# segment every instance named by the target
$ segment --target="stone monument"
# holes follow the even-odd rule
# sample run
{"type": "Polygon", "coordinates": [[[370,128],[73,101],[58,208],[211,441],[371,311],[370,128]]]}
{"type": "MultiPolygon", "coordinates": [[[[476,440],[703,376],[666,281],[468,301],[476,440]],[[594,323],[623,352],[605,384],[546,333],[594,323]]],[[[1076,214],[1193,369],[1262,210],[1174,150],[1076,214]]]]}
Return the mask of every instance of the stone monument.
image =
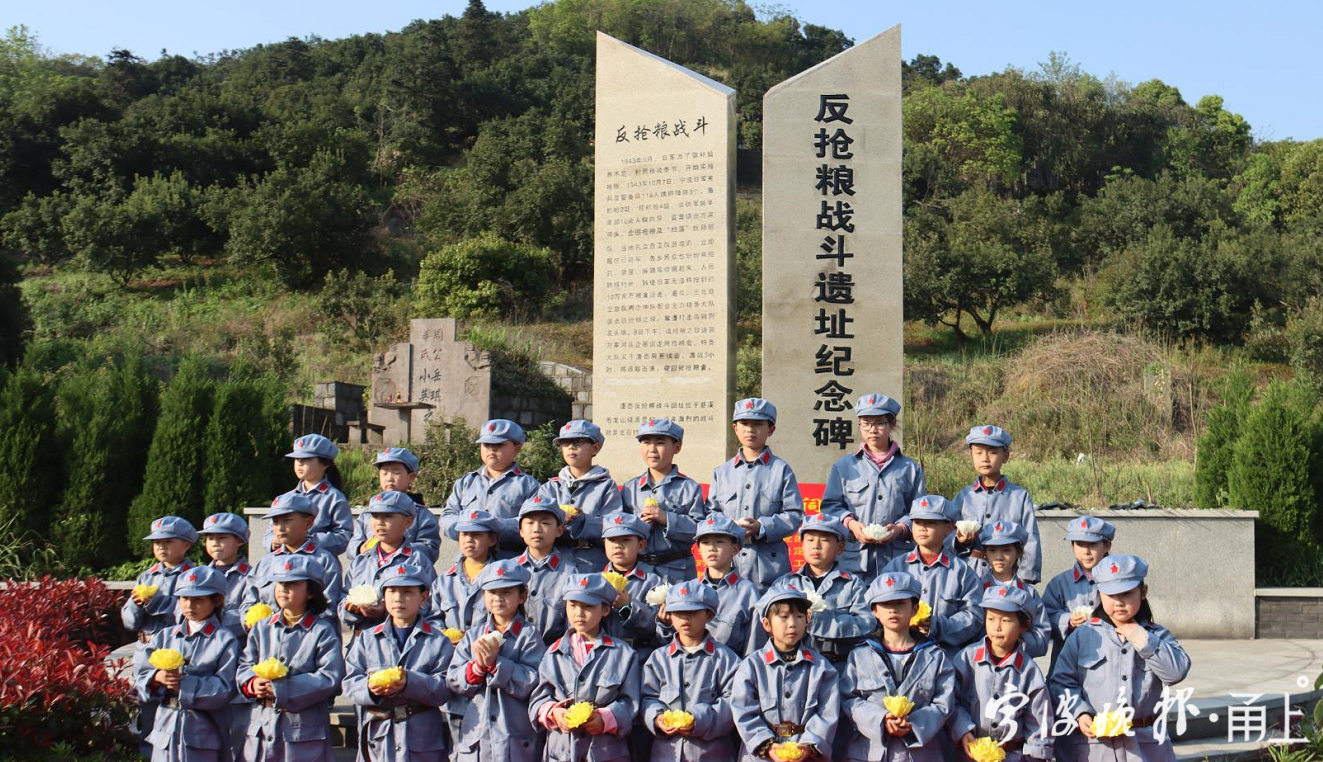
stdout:
{"type": "Polygon", "coordinates": [[[388,444],[423,442],[428,422],[434,417],[443,420],[461,416],[475,428],[488,418],[492,400],[491,355],[458,338],[458,324],[451,318],[437,319],[415,319],[410,321],[410,342],[395,345],[374,357],[372,382],[373,422],[384,426],[383,441],[388,444]]]}
{"type": "Polygon", "coordinates": [[[763,396],[777,404],[780,416],[772,447],[793,466],[801,483],[823,483],[835,459],[859,446],[852,404],[859,394],[877,391],[901,400],[903,310],[902,306],[901,85],[900,30],[898,25],[770,89],[764,97],[763,202],[763,396]]]}
{"type": "Polygon", "coordinates": [[[704,474],[730,454],[733,443],[727,419],[734,394],[734,290],[735,90],[600,32],[597,37],[596,90],[594,324],[592,398],[594,420],[608,437],[598,461],[621,480],[643,469],[633,438],[640,419],[652,416],[672,418],[686,429],[685,446],[679,461],[696,474],[704,474]]]}

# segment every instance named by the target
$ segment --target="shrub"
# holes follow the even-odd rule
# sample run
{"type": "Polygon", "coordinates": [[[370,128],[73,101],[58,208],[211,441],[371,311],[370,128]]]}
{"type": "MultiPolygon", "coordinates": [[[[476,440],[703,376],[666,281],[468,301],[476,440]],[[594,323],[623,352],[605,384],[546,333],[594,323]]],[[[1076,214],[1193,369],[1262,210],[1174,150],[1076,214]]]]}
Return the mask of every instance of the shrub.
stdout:
{"type": "Polygon", "coordinates": [[[62,448],[68,455],[68,477],[52,528],[52,536],[72,567],[93,568],[109,565],[125,559],[127,510],[134,497],[141,492],[145,462],[157,412],[157,386],[134,357],[111,366],[77,372],[60,385],[57,398],[58,428],[62,448]]]}
{"type": "Polygon", "coordinates": [[[50,526],[50,506],[36,497],[41,495],[53,500],[52,486],[63,482],[63,451],[56,440],[54,398],[46,381],[36,371],[21,369],[6,379],[0,393],[0,522],[11,525],[16,536],[47,537],[50,526]]]}
{"type": "Polygon", "coordinates": [[[129,511],[128,538],[130,556],[142,551],[139,538],[148,532],[152,520],[164,515],[178,515],[198,527],[203,516],[205,477],[204,452],[208,445],[207,426],[211,413],[214,387],[202,362],[186,360],[160,396],[160,414],[149,449],[142,493],[132,503],[129,511]]]}
{"type": "Polygon", "coordinates": [[[477,436],[476,430],[461,418],[455,418],[448,422],[434,420],[427,425],[424,442],[414,449],[420,460],[419,475],[413,486],[414,491],[422,495],[428,506],[441,506],[449,496],[454,483],[462,476],[482,465],[477,446],[473,443],[477,436]]]}
{"type": "Polygon", "coordinates": [[[25,344],[31,329],[31,322],[29,312],[18,287],[20,276],[16,268],[4,257],[0,255],[0,367],[7,367],[11,369],[17,367],[22,357],[25,344]]]}
{"type": "Polygon", "coordinates": [[[1318,555],[1319,548],[1318,496],[1313,476],[1319,461],[1316,426],[1311,419],[1313,403],[1312,392],[1299,385],[1276,383],[1266,389],[1259,404],[1246,414],[1240,435],[1233,448],[1231,464],[1227,474],[1227,506],[1259,510],[1259,529],[1256,534],[1257,558],[1261,568],[1295,563],[1300,558],[1318,555]]]}
{"type": "Polygon", "coordinates": [[[122,600],[97,580],[56,580],[45,578],[35,585],[13,585],[0,592],[0,757],[7,759],[39,759],[49,755],[57,744],[73,758],[84,759],[124,752],[129,748],[125,730],[137,704],[123,664],[106,664],[111,647],[124,639],[117,612],[122,600]]]}
{"type": "Polygon", "coordinates": [[[537,304],[554,285],[558,258],[551,250],[521,243],[510,242],[491,233],[486,233],[478,237],[445,246],[424,258],[414,289],[415,307],[421,317],[494,318],[516,314],[531,317],[540,314],[537,304]]]}

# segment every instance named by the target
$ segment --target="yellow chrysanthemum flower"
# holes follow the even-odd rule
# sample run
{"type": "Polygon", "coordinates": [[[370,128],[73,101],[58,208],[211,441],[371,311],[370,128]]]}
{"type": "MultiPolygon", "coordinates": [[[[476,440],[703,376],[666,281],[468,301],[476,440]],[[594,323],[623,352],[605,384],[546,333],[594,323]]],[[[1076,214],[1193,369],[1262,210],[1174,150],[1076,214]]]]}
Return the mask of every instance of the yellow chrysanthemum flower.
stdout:
{"type": "Polygon", "coordinates": [[[579,510],[574,504],[561,504],[559,507],[565,515],[567,522],[579,514],[579,510]]]}
{"type": "Polygon", "coordinates": [[[655,497],[647,497],[644,503],[644,507],[659,507],[659,503],[655,497]]]}
{"type": "Polygon", "coordinates": [[[160,648],[153,651],[149,657],[149,664],[154,667],[160,670],[176,670],[181,668],[185,662],[183,656],[178,650],[170,648],[160,648]]]}
{"type": "Polygon", "coordinates": [[[276,680],[284,678],[288,675],[288,668],[282,661],[275,657],[271,657],[254,665],[253,672],[257,677],[270,680],[276,680]]]}
{"type": "Polygon", "coordinates": [[[404,670],[400,667],[396,666],[374,672],[369,675],[368,683],[370,688],[387,688],[404,680],[404,670]]]}
{"type": "Polygon", "coordinates": [[[691,713],[681,710],[666,710],[661,715],[661,719],[666,726],[673,729],[685,729],[693,727],[694,723],[694,718],[691,713]]]}
{"type": "Polygon", "coordinates": [[[379,537],[374,536],[366,541],[363,546],[363,551],[365,552],[371,550],[376,547],[380,540],[379,537]]]}
{"type": "Polygon", "coordinates": [[[622,575],[618,573],[610,571],[602,572],[602,576],[618,591],[623,591],[626,585],[626,578],[622,575]]]}
{"type": "Polygon", "coordinates": [[[807,754],[807,749],[799,743],[793,742],[774,743],[769,750],[769,757],[773,760],[780,762],[797,762],[805,758],[807,754]]]}
{"type": "Polygon", "coordinates": [[[566,725],[572,729],[580,727],[590,719],[595,708],[591,702],[579,701],[570,706],[566,713],[565,718],[566,725]]]}
{"type": "Polygon", "coordinates": [[[1095,715],[1092,728],[1096,737],[1117,737],[1126,735],[1132,730],[1132,719],[1121,712],[1103,712],[1095,715]]]}
{"type": "Polygon", "coordinates": [[[442,634],[449,638],[452,644],[458,644],[463,638],[465,633],[461,630],[453,628],[447,628],[442,630],[442,634]]]}
{"type": "Polygon", "coordinates": [[[137,584],[132,590],[133,597],[140,599],[145,602],[151,599],[159,591],[159,586],[155,585],[137,584]]]}
{"type": "Polygon", "coordinates": [[[969,753],[974,762],[1003,762],[1006,757],[1006,751],[995,741],[989,737],[979,737],[972,742],[969,748],[969,753]]]}
{"type": "Polygon", "coordinates": [[[899,718],[904,718],[912,711],[915,706],[914,702],[904,695],[891,695],[883,697],[883,702],[885,709],[893,716],[899,718]]]}
{"type": "Polygon", "coordinates": [[[271,617],[274,613],[270,606],[264,603],[259,602],[249,609],[244,618],[244,627],[250,629],[258,622],[271,617]]]}
{"type": "Polygon", "coordinates": [[[932,615],[932,610],[930,605],[924,601],[920,601],[916,612],[912,617],[910,621],[910,626],[916,626],[930,619],[932,615]]]}

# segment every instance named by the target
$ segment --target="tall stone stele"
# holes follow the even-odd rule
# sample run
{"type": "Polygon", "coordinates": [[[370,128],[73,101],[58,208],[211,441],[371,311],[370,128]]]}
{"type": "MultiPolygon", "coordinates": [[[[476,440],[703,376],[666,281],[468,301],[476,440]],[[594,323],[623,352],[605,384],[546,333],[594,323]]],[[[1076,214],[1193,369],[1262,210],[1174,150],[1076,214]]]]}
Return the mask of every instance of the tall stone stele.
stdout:
{"type": "Polygon", "coordinates": [[[597,38],[595,164],[593,415],[608,439],[597,461],[621,481],[644,470],[634,438],[639,422],[650,417],[669,417],[686,429],[681,466],[695,475],[707,473],[733,450],[728,418],[734,394],[734,287],[735,90],[599,32],[597,38]]]}
{"type": "Polygon", "coordinates": [[[771,446],[792,465],[801,483],[824,483],[833,461],[860,445],[852,404],[859,395],[877,392],[901,399],[903,310],[902,306],[901,87],[900,29],[898,25],[770,89],[764,97],[763,208],[763,396],[777,404],[780,418],[771,446]]]}

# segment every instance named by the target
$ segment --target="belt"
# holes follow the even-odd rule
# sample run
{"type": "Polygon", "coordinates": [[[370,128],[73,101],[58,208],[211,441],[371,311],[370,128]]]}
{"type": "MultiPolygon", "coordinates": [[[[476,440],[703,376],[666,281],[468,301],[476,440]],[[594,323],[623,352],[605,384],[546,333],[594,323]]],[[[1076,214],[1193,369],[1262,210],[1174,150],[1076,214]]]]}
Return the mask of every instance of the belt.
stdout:
{"type": "Polygon", "coordinates": [[[1132,719],[1131,724],[1132,728],[1144,728],[1153,726],[1160,715],[1155,714],[1144,717],[1137,717],[1132,719]]]}
{"type": "Polygon", "coordinates": [[[385,709],[367,709],[366,714],[373,719],[382,720],[389,720],[393,722],[402,722],[414,715],[437,708],[414,703],[407,703],[385,709]]]}
{"type": "Polygon", "coordinates": [[[582,539],[574,541],[573,547],[582,550],[591,549],[599,546],[592,540],[582,539]]]}
{"type": "Polygon", "coordinates": [[[692,556],[691,551],[686,549],[664,553],[646,554],[641,554],[639,559],[643,562],[653,566],[660,565],[687,558],[692,556]]]}
{"type": "Polygon", "coordinates": [[[274,699],[258,699],[254,702],[261,706],[268,708],[274,708],[274,699]]]}
{"type": "Polygon", "coordinates": [[[778,738],[791,738],[804,732],[804,725],[786,721],[778,723],[773,726],[774,735],[778,738]]]}
{"type": "Polygon", "coordinates": [[[1010,753],[1020,751],[1024,745],[1024,740],[1009,740],[1011,741],[998,742],[1002,749],[1006,752],[1010,753]]]}
{"type": "Polygon", "coordinates": [[[176,709],[180,709],[179,698],[176,696],[168,696],[161,701],[161,706],[176,709]]]}

